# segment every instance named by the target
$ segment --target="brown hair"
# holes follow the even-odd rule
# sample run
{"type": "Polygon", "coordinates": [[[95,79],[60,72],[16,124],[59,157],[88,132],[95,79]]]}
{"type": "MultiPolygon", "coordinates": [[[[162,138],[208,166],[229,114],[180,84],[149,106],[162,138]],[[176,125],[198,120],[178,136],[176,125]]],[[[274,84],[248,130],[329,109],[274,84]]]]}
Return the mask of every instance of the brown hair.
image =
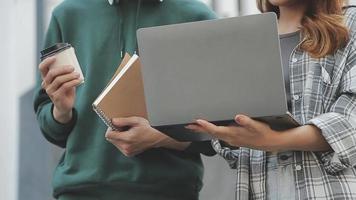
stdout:
{"type": "MultiPolygon", "coordinates": [[[[302,33],[303,41],[299,48],[309,53],[312,57],[316,58],[320,58],[328,55],[333,54],[339,49],[345,47],[349,39],[349,32],[348,28],[344,25],[343,7],[347,2],[344,0],[307,0],[303,1],[309,4],[306,12],[302,20],[301,35],[302,33]]],[[[258,7],[261,12],[275,12],[279,17],[279,8],[273,5],[267,0],[257,0],[258,7]]]]}

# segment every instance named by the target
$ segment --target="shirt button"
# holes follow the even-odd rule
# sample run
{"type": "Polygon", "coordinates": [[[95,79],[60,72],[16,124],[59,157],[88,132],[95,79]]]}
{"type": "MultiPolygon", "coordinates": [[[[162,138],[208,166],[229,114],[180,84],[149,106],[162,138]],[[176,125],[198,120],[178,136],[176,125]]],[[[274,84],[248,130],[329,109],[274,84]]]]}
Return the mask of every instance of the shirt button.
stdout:
{"type": "Polygon", "coordinates": [[[296,165],[295,168],[296,171],[300,171],[302,168],[302,166],[300,165],[296,165]]]}
{"type": "Polygon", "coordinates": [[[295,100],[296,101],[300,99],[300,96],[298,95],[293,95],[293,100],[295,100]]]}
{"type": "Polygon", "coordinates": [[[286,155],[282,155],[281,154],[280,159],[284,161],[288,159],[289,157],[286,155]]]}
{"type": "Polygon", "coordinates": [[[298,59],[297,58],[293,58],[292,61],[294,63],[298,61],[298,59]]]}

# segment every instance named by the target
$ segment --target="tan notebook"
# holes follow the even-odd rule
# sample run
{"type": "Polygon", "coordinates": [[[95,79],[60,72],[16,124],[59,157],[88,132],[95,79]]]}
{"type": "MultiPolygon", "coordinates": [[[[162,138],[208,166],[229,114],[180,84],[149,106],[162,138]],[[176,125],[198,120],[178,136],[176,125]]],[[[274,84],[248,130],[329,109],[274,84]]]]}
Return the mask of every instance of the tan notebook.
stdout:
{"type": "Polygon", "coordinates": [[[111,121],[114,118],[137,116],[147,118],[147,114],[144,96],[143,81],[142,82],[141,67],[138,55],[134,55],[130,58],[129,54],[126,54],[122,62],[115,73],[113,77],[110,81],[106,87],[102,92],[97,98],[92,105],[94,110],[104,122],[107,126],[112,128],[114,130],[118,130],[114,126],[111,121]]]}

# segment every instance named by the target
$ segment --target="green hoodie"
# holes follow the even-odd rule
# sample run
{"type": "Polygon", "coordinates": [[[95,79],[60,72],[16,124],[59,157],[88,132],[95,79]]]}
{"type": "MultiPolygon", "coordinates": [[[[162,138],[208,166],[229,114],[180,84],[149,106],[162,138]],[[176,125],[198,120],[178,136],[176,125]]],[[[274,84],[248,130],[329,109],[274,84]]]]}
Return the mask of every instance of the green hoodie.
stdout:
{"type": "MultiPolygon", "coordinates": [[[[68,42],[74,46],[85,77],[85,83],[77,88],[77,96],[74,111],[73,120],[67,124],[61,124],[55,121],[52,115],[53,104],[40,86],[41,80],[38,73],[34,105],[41,130],[46,139],[52,143],[65,148],[65,152],[55,170],[53,178],[54,196],[61,199],[102,199],[143,200],[198,199],[198,194],[202,186],[203,167],[199,153],[189,150],[182,152],[161,148],[149,150],[135,157],[130,158],[126,157],[115,147],[106,141],[104,135],[107,128],[98,116],[93,112],[91,104],[100,93],[112,76],[121,60],[121,52],[128,52],[132,54],[137,49],[136,34],[136,28],[210,19],[215,18],[214,14],[208,7],[196,0],[165,0],[161,2],[150,0],[120,0],[120,4],[111,6],[106,0],[64,0],[53,12],[45,43],[46,48],[58,42],[68,42]]],[[[194,150],[194,144],[189,148],[194,150]]]]}

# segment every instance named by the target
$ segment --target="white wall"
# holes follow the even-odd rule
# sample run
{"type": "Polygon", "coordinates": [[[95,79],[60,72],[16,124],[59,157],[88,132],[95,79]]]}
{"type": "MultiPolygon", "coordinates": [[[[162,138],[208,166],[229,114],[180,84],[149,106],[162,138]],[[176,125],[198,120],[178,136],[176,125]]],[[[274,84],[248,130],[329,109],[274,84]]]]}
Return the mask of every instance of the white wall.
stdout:
{"type": "Polygon", "coordinates": [[[33,85],[34,77],[35,54],[33,50],[35,47],[35,0],[8,0],[0,2],[0,28],[1,26],[0,37],[2,40],[2,46],[0,49],[1,71],[0,76],[0,90],[2,94],[0,100],[1,109],[0,116],[0,178],[0,199],[9,200],[17,200],[17,192],[18,178],[17,174],[18,170],[18,116],[19,97],[22,93],[33,85]]]}
{"type": "Polygon", "coordinates": [[[238,15],[238,1],[234,0],[215,0],[213,6],[214,6],[214,10],[218,13],[220,17],[233,17],[238,15]]]}
{"type": "Polygon", "coordinates": [[[246,15],[259,13],[258,8],[257,10],[256,0],[240,0],[240,4],[238,5],[240,5],[239,12],[240,10],[240,15],[246,15]]]}
{"type": "Polygon", "coordinates": [[[11,10],[7,8],[11,7],[12,2],[8,1],[2,1],[0,4],[0,25],[1,27],[0,36],[3,40],[0,50],[1,69],[0,78],[0,90],[2,93],[0,100],[0,105],[3,107],[0,115],[0,120],[1,124],[0,129],[0,145],[1,149],[0,154],[0,186],[0,199],[7,199],[12,200],[16,198],[16,180],[13,178],[16,177],[16,148],[15,150],[16,134],[15,116],[16,109],[12,102],[15,101],[13,88],[15,83],[13,70],[10,64],[9,52],[8,52],[11,47],[10,34],[10,29],[11,23],[9,20],[9,15],[11,18],[11,10]]]}

